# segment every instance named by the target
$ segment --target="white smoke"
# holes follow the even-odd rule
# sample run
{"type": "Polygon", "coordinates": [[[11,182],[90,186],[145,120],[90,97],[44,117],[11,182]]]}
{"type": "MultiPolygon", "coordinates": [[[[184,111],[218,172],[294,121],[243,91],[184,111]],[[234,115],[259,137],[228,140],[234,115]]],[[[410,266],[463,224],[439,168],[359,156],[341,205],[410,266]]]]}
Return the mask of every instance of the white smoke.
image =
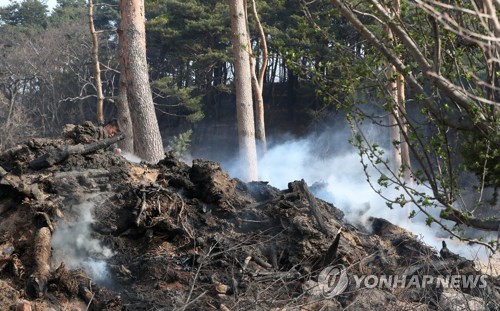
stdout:
{"type": "Polygon", "coordinates": [[[91,200],[72,207],[76,214],[75,221],[66,221],[59,223],[52,237],[52,245],[54,252],[53,260],[56,265],[63,261],[67,267],[71,269],[83,269],[95,282],[102,282],[109,279],[109,274],[105,260],[113,256],[112,250],[102,245],[100,241],[91,237],[91,225],[94,221],[92,215],[92,211],[95,205],[91,200]]]}
{"type": "Polygon", "coordinates": [[[128,161],[134,163],[136,163],[145,162],[145,161],[136,155],[132,153],[124,151],[121,151],[121,155],[128,161]]]}
{"type": "MultiPolygon", "coordinates": [[[[320,183],[324,186],[313,193],[318,197],[332,203],[344,212],[348,221],[356,225],[364,225],[369,216],[383,218],[410,231],[421,239],[428,245],[440,250],[443,239],[451,236],[436,224],[429,227],[425,222],[427,216],[417,210],[417,216],[409,220],[410,209],[406,206],[390,209],[383,198],[372,189],[367,181],[358,150],[348,143],[350,132],[341,129],[334,134],[330,132],[301,139],[291,139],[271,146],[264,157],[259,160],[259,179],[281,189],[286,189],[288,182],[304,179],[310,188],[314,189],[314,183],[320,183]]],[[[467,246],[463,243],[448,241],[448,248],[454,252],[470,259],[485,258],[487,253],[484,247],[474,246],[467,246]]],[[[237,161],[227,164],[221,164],[227,169],[231,176],[239,177],[239,171],[237,161]]],[[[379,189],[389,198],[393,199],[402,193],[394,189],[379,189]]],[[[431,208],[426,211],[435,218],[439,219],[439,209],[431,208]]],[[[375,186],[379,175],[375,172],[367,169],[375,186]]],[[[370,131],[372,137],[385,137],[380,133],[370,131]]],[[[427,193],[426,189],[421,187],[418,191],[427,193]]],[[[451,227],[450,223],[445,222],[451,227]]]]}

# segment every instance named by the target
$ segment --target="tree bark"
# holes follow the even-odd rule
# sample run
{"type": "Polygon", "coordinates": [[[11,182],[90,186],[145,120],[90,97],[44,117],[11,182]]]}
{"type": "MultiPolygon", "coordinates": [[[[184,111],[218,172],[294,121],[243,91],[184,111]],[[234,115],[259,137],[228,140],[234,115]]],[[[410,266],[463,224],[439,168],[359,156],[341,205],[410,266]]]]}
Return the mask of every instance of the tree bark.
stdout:
{"type": "Polygon", "coordinates": [[[401,143],[400,147],[401,155],[401,160],[403,167],[403,175],[404,179],[409,185],[411,188],[413,185],[413,177],[411,160],[410,156],[410,152],[409,143],[407,139],[408,135],[408,126],[406,120],[407,116],[406,109],[405,82],[404,76],[399,73],[397,83],[398,93],[397,91],[398,99],[398,106],[399,112],[398,112],[401,121],[400,126],[400,131],[401,143]]]}
{"type": "Polygon", "coordinates": [[[398,100],[397,91],[398,87],[397,83],[398,75],[393,65],[389,65],[386,74],[387,81],[386,90],[389,96],[388,101],[390,101],[390,109],[388,117],[390,139],[392,154],[392,170],[397,174],[401,168],[402,164],[401,153],[401,139],[400,130],[398,124],[399,115],[398,110],[399,103],[398,100]]]}
{"type": "MultiPolygon", "coordinates": [[[[391,103],[391,110],[389,116],[390,137],[392,145],[393,167],[394,172],[399,174],[401,170],[403,180],[412,185],[412,179],[411,166],[408,142],[406,139],[407,135],[405,100],[405,79],[403,75],[398,72],[393,64],[389,63],[387,74],[388,83],[387,84],[387,91],[389,95],[391,103]]],[[[397,19],[400,14],[400,0],[392,0],[392,11],[397,19]]],[[[397,40],[389,26],[385,24],[385,30],[393,45],[396,45],[397,40]]]]}
{"type": "Polygon", "coordinates": [[[136,155],[144,160],[152,163],[156,163],[163,158],[164,154],[163,145],[155,112],[149,80],[148,67],[146,57],[145,23],[144,4],[144,0],[120,0],[121,21],[121,25],[119,33],[119,40],[122,40],[123,54],[123,63],[124,67],[121,72],[127,83],[127,90],[128,102],[134,135],[134,147],[136,155]]]}
{"type": "Polygon", "coordinates": [[[243,0],[229,0],[230,9],[233,51],[235,71],[236,96],[238,132],[240,157],[242,168],[242,174],[241,178],[245,181],[258,180],[257,156],[256,149],[254,119],[252,96],[251,75],[249,53],[245,47],[248,43],[248,33],[247,33],[245,8],[243,0]]]}
{"type": "Polygon", "coordinates": [[[104,97],[102,89],[101,73],[98,54],[98,40],[97,33],[95,29],[93,18],[93,10],[94,6],[92,0],[88,0],[88,7],[89,27],[92,40],[92,60],[94,68],[95,81],[95,85],[97,96],[97,120],[99,125],[103,125],[104,123],[103,105],[104,101],[104,97]]]}
{"type": "Polygon", "coordinates": [[[127,94],[127,80],[123,71],[125,67],[125,61],[123,53],[124,49],[123,45],[124,41],[119,39],[118,46],[118,51],[119,67],[123,70],[120,74],[118,91],[118,95],[116,99],[117,117],[118,122],[121,132],[126,136],[123,140],[118,143],[118,145],[123,151],[134,154],[134,140],[133,127],[130,112],[127,94]]]}
{"type": "MultiPolygon", "coordinates": [[[[252,0],[252,5],[253,13],[257,26],[262,47],[262,64],[260,69],[258,79],[256,75],[255,61],[252,52],[250,54],[252,78],[252,85],[255,101],[256,140],[262,157],[267,151],[267,145],[265,127],[265,115],[263,93],[263,83],[267,62],[267,44],[264,31],[257,12],[255,0],[252,0]]],[[[249,51],[251,52],[251,45],[249,45],[249,51]]]]}

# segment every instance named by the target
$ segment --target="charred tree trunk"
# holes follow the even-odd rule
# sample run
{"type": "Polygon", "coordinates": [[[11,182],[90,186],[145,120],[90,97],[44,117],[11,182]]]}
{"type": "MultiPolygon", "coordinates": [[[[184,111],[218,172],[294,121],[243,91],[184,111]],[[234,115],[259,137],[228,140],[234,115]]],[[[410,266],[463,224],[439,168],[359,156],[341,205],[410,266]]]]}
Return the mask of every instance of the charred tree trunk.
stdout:
{"type": "Polygon", "coordinates": [[[155,112],[149,80],[148,69],[146,55],[144,0],[120,0],[121,21],[121,25],[119,33],[119,38],[123,51],[123,62],[124,68],[121,69],[122,77],[126,79],[128,101],[134,134],[134,143],[135,153],[141,158],[148,162],[155,163],[162,159],[164,155],[163,144],[155,112]]]}

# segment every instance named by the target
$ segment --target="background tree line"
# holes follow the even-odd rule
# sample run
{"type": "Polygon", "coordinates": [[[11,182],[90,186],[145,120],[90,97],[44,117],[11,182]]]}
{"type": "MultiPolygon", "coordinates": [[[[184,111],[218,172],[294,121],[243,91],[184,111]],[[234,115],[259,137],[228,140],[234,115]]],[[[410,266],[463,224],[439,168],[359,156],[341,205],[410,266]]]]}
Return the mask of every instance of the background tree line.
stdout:
{"type": "MultiPolygon", "coordinates": [[[[359,149],[365,167],[374,166],[380,174],[369,179],[376,191],[389,187],[402,188],[403,194],[395,198],[387,198],[389,207],[409,206],[409,216],[425,214],[429,224],[435,222],[453,234],[464,238],[463,225],[494,231],[500,227],[495,195],[493,201],[487,202],[482,194],[486,187],[497,189],[500,182],[498,114],[500,90],[498,1],[487,0],[475,1],[461,0],[443,3],[431,0],[408,2],[404,1],[300,0],[258,0],[256,6],[268,43],[268,58],[263,90],[268,132],[289,122],[300,134],[334,114],[344,114],[354,130],[352,142],[359,149]],[[394,151],[389,156],[366,132],[366,123],[372,123],[392,133],[385,148],[394,151]],[[478,195],[472,203],[465,203],[462,192],[475,189],[478,195]],[[429,210],[442,210],[440,217],[454,222],[457,226],[448,227],[429,210]],[[268,123],[273,108],[283,118],[282,122],[268,123]],[[477,176],[473,181],[467,171],[477,176]]],[[[1,149],[10,147],[22,138],[57,134],[64,123],[79,123],[87,119],[96,120],[96,89],[91,57],[91,41],[88,29],[87,2],[82,0],[60,0],[50,15],[46,5],[37,0],[25,0],[18,4],[14,3],[0,10],[0,103],[1,149]]],[[[215,128],[234,116],[235,77],[228,1],[166,0],[145,0],[147,60],[156,112],[164,139],[191,130],[194,145],[206,138],[207,129],[198,126],[204,122],[215,128]]],[[[101,77],[107,118],[115,114],[119,86],[118,35],[113,31],[99,33],[99,60],[102,66],[101,77]]],[[[98,30],[114,30],[120,25],[118,1],[95,3],[94,24],[98,30]]],[[[248,25],[256,72],[262,67],[261,42],[250,8],[248,25]]],[[[489,246],[489,241],[475,241],[489,246]]]]}

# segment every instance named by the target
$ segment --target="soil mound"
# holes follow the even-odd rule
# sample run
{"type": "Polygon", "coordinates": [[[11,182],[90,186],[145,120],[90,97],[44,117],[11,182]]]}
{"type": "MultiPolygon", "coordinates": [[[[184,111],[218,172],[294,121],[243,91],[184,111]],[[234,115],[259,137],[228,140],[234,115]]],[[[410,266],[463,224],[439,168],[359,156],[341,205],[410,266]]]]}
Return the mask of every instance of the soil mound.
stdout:
{"type": "Polygon", "coordinates": [[[314,197],[304,180],[290,182],[287,189],[279,190],[264,182],[245,183],[231,177],[215,162],[197,159],[189,166],[168,153],[157,165],[130,162],[107,148],[115,141],[106,140],[92,124],[68,125],[62,138],[33,140],[5,152],[0,157],[0,309],[35,310],[383,310],[500,310],[499,278],[480,275],[473,262],[451,253],[442,256],[407,231],[381,218],[371,218],[371,228],[357,228],[344,220],[341,208],[314,197]],[[476,276],[477,287],[453,281],[449,275],[476,276]],[[397,276],[401,278],[395,287],[392,281],[379,282],[383,276],[397,276]]]}

